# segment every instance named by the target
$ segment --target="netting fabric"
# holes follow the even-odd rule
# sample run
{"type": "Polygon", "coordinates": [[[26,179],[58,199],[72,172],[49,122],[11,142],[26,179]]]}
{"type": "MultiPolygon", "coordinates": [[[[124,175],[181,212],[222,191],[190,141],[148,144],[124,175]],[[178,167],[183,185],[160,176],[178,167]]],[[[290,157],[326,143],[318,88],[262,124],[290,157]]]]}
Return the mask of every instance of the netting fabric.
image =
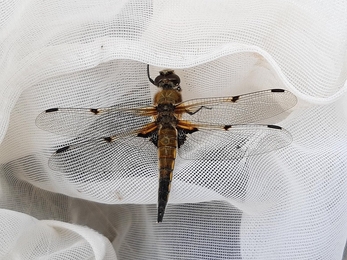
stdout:
{"type": "MultiPolygon", "coordinates": [[[[272,0],[159,1],[126,0],[120,1],[18,1],[2,1],[0,8],[0,250],[0,259],[342,259],[347,235],[347,120],[346,89],[347,1],[276,1],[272,0]],[[169,201],[163,223],[156,224],[156,209],[158,182],[158,163],[155,146],[145,146],[126,138],[120,138],[124,143],[106,151],[95,145],[80,149],[57,164],[52,155],[57,149],[87,141],[97,134],[107,134],[114,128],[135,129],[148,121],[134,121],[130,116],[118,118],[110,126],[100,119],[85,127],[84,122],[66,118],[66,125],[74,125],[74,137],[60,129],[60,135],[42,130],[35,122],[40,113],[50,108],[94,108],[117,107],[136,108],[150,105],[157,88],[148,81],[146,68],[147,63],[154,78],[163,67],[173,69],[180,76],[183,100],[239,95],[269,89],[286,89],[297,97],[298,103],[293,109],[258,123],[279,125],[292,136],[290,145],[272,152],[224,160],[209,158],[177,158],[169,201]]],[[[206,134],[207,149],[214,145],[214,139],[206,134]]]]}

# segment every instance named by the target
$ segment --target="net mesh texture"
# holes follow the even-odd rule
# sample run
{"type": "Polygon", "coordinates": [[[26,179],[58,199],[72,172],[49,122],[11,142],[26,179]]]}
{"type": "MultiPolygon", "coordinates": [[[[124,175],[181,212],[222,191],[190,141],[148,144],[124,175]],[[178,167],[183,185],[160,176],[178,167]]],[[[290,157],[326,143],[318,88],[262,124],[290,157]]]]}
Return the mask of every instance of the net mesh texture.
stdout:
{"type": "MultiPolygon", "coordinates": [[[[272,0],[158,1],[127,0],[119,1],[17,1],[2,1],[0,10],[0,259],[280,259],[342,259],[347,236],[347,102],[346,94],[347,1],[276,1],[272,0]],[[99,134],[107,134],[115,129],[136,129],[149,119],[135,120],[130,116],[117,117],[109,124],[101,119],[88,125],[70,118],[60,119],[62,124],[75,125],[70,133],[60,135],[42,130],[35,122],[40,113],[50,108],[97,108],[116,107],[137,108],[151,105],[157,89],[147,78],[147,63],[153,79],[164,68],[174,69],[181,79],[183,100],[239,95],[269,89],[287,89],[297,97],[298,103],[294,108],[258,123],[281,125],[291,136],[292,140],[285,148],[254,156],[223,160],[202,157],[197,159],[177,157],[171,191],[163,223],[157,223],[158,160],[154,144],[144,145],[130,138],[121,138],[123,143],[111,149],[91,142],[86,146],[77,146],[99,134]],[[68,145],[78,148],[57,161],[52,156],[56,150],[68,145]]],[[[206,145],[202,149],[223,149],[206,133],[206,145]]],[[[228,117],[221,112],[219,120],[224,121],[228,117]]],[[[65,132],[56,125],[57,131],[65,132]]]]}

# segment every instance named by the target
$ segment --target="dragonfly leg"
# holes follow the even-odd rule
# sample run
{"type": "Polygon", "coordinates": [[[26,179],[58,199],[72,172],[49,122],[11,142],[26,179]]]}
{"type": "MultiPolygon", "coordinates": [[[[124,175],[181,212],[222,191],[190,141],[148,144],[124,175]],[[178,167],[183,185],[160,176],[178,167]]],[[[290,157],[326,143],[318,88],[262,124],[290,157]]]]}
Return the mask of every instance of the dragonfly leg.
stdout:
{"type": "Polygon", "coordinates": [[[154,81],[150,76],[149,68],[149,64],[147,64],[147,76],[150,82],[154,85],[155,85],[155,82],[154,81]]]}
{"type": "Polygon", "coordinates": [[[205,106],[201,106],[200,108],[193,112],[189,111],[190,110],[186,110],[184,111],[190,115],[193,115],[200,111],[202,108],[209,109],[213,109],[205,106]]]}

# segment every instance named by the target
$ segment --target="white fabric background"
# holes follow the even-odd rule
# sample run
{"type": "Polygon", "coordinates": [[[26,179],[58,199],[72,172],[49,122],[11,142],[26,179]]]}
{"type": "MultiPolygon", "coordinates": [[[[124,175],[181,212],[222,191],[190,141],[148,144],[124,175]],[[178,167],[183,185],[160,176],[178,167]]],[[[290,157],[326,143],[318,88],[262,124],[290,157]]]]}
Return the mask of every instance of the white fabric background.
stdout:
{"type": "MultiPolygon", "coordinates": [[[[347,236],[347,122],[346,86],[347,1],[276,1],[272,0],[158,1],[77,1],[4,0],[0,4],[0,204],[0,259],[341,259],[347,236]],[[57,146],[66,144],[71,138],[59,136],[38,129],[34,121],[39,113],[51,107],[103,107],[123,103],[133,106],[149,104],[156,89],[147,81],[146,63],[151,64],[152,78],[162,68],[174,68],[182,80],[183,98],[233,95],[272,88],[286,88],[298,97],[299,103],[291,112],[266,122],[279,124],[292,133],[293,141],[290,146],[275,152],[238,161],[204,162],[177,160],[169,203],[163,223],[156,225],[157,165],[155,160],[141,161],[128,155],[135,165],[123,178],[117,178],[116,173],[95,173],[83,168],[72,177],[48,168],[48,159],[57,146]]],[[[98,156],[82,154],[80,160],[98,160],[98,156]]]]}

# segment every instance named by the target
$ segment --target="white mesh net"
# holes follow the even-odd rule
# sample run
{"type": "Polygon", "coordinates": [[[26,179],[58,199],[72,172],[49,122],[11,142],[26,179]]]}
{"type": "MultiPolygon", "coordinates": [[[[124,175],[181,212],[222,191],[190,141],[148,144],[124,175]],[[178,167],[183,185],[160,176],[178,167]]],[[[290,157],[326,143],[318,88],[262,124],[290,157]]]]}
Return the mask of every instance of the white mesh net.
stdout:
{"type": "MultiPolygon", "coordinates": [[[[223,0],[207,1],[32,1],[2,1],[0,8],[0,201],[0,259],[342,259],[347,233],[347,126],[346,83],[347,1],[227,1],[223,0]],[[273,152],[231,160],[187,160],[177,157],[171,192],[163,223],[156,224],[158,173],[157,158],[153,152],[127,143],[114,153],[111,149],[106,153],[91,146],[75,153],[62,164],[56,165],[49,158],[59,148],[86,140],[90,134],[105,133],[110,128],[97,128],[99,121],[86,130],[82,122],[74,122],[82,127],[77,138],[50,133],[39,129],[35,122],[38,115],[47,108],[94,108],[114,106],[139,107],[150,105],[157,89],[148,81],[145,64],[151,64],[151,74],[154,78],[162,68],[172,68],[180,76],[183,99],[201,98],[236,95],[273,88],[288,89],[298,97],[299,103],[293,110],[261,123],[281,125],[292,135],[293,140],[289,146],[273,152]]],[[[117,125],[134,127],[130,117],[121,119],[117,125]]]]}

